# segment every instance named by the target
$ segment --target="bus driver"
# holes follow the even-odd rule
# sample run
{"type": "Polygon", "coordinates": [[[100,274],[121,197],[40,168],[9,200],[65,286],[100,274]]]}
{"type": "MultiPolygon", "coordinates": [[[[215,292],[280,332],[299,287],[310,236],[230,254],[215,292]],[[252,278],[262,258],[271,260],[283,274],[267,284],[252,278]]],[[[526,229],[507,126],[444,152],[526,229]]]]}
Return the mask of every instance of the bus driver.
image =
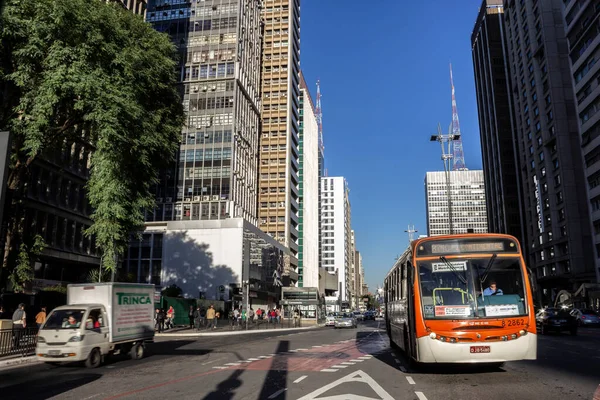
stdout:
{"type": "Polygon", "coordinates": [[[489,287],[484,290],[483,294],[484,296],[499,295],[503,295],[503,293],[501,289],[497,288],[497,285],[495,281],[491,281],[489,287]]]}

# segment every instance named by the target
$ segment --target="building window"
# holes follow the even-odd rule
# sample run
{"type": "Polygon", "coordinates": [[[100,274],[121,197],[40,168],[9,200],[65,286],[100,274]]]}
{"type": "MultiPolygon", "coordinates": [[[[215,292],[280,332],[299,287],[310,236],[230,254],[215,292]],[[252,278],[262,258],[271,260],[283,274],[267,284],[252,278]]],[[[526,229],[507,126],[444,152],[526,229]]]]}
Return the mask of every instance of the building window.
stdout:
{"type": "Polygon", "coordinates": [[[539,160],[542,161],[544,160],[544,153],[543,151],[539,153],[539,160]]]}

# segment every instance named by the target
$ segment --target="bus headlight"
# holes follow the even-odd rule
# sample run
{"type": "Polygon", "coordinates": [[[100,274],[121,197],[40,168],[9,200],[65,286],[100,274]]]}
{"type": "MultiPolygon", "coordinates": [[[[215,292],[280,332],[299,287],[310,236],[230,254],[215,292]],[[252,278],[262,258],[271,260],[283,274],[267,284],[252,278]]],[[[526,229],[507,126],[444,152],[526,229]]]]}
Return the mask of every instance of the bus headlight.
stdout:
{"type": "Polygon", "coordinates": [[[512,334],[511,337],[511,339],[516,339],[518,337],[517,334],[512,334]]]}
{"type": "Polygon", "coordinates": [[[520,336],[525,336],[527,333],[527,331],[525,330],[520,330],[519,333],[520,336]]]}
{"type": "Polygon", "coordinates": [[[456,343],[457,341],[457,339],[455,338],[450,338],[450,342],[452,343],[456,343]]]}
{"type": "Polygon", "coordinates": [[[445,342],[446,340],[446,338],[442,336],[441,338],[440,336],[440,341],[445,342]]]}
{"type": "Polygon", "coordinates": [[[436,339],[437,335],[435,334],[437,333],[431,332],[429,336],[431,339],[436,339]]]}

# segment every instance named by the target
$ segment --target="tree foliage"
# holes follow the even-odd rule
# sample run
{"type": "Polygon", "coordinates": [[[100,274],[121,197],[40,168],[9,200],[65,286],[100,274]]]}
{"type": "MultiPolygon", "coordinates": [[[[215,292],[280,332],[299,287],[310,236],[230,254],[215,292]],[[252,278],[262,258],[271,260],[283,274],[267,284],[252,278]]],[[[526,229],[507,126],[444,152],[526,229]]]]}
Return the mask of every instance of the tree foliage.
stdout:
{"type": "MultiPolygon", "coordinates": [[[[8,184],[12,209],[7,238],[7,247],[14,252],[26,235],[19,213],[29,166],[47,150],[56,147],[69,149],[75,144],[88,146],[92,149],[87,194],[93,209],[93,224],[86,233],[96,237],[96,244],[101,249],[104,268],[114,269],[116,256],[124,250],[130,233],[140,228],[143,222],[143,208],[153,208],[154,201],[149,189],[157,182],[158,171],[173,159],[178,143],[183,119],[183,110],[176,86],[176,50],[167,35],[155,31],[139,17],[117,5],[98,0],[5,0],[0,13],[0,130],[9,129],[13,136],[13,150],[8,184]]],[[[3,265],[10,268],[7,251],[3,265]]]]}
{"type": "Polygon", "coordinates": [[[178,286],[174,284],[172,284],[162,290],[161,295],[167,297],[182,297],[183,295],[183,290],[178,286]]]}
{"type": "Polygon", "coordinates": [[[28,245],[24,242],[21,243],[19,247],[19,251],[16,265],[9,277],[9,279],[15,291],[24,291],[24,286],[32,281],[34,277],[34,273],[32,265],[35,260],[41,253],[46,246],[42,237],[36,234],[33,238],[32,243],[28,245]]]}

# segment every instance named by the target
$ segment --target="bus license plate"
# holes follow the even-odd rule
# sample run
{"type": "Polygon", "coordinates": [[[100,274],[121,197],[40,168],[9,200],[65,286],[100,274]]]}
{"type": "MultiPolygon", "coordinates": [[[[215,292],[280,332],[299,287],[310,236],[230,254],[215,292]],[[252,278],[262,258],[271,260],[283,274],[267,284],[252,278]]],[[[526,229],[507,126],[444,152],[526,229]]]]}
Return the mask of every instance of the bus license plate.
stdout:
{"type": "Polygon", "coordinates": [[[470,353],[490,353],[491,351],[490,346],[471,346],[470,349],[470,353]]]}

